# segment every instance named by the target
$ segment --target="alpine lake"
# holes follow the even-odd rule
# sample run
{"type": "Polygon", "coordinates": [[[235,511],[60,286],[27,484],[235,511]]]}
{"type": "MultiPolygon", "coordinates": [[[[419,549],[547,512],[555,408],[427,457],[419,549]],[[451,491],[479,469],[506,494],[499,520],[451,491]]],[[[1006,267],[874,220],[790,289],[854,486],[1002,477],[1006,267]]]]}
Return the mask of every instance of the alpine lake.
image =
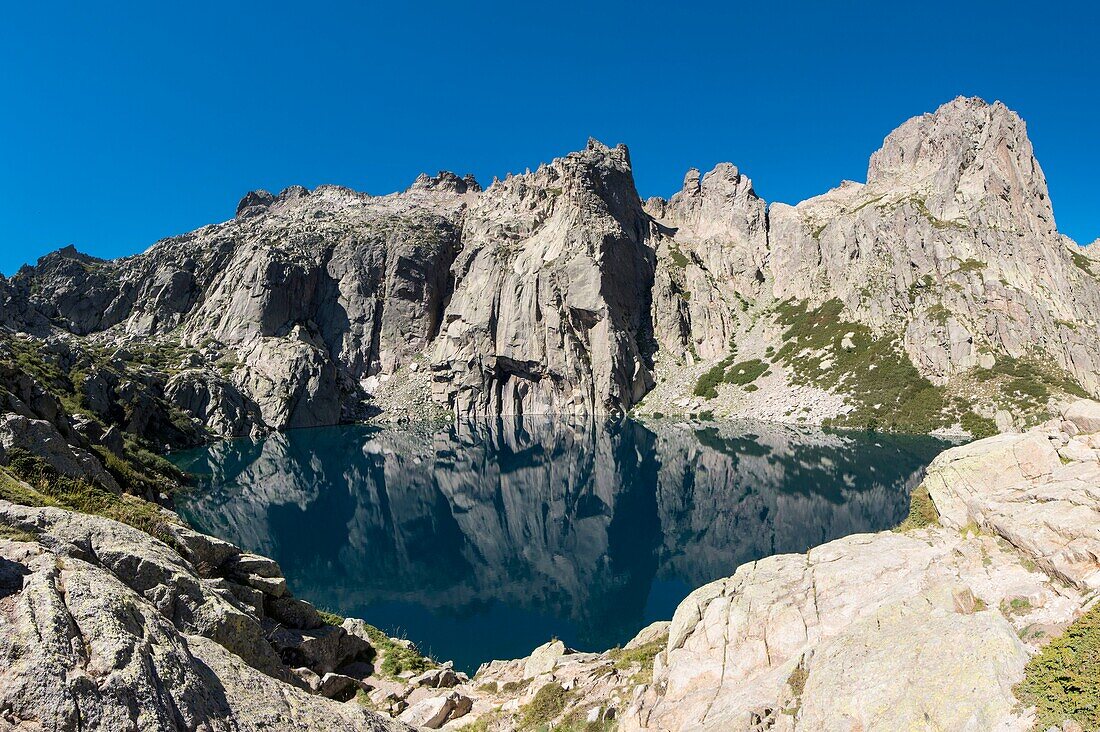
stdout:
{"type": "Polygon", "coordinates": [[[523,657],[553,636],[582,651],[600,651],[623,644],[648,623],[670,618],[679,602],[694,588],[732,574],[738,565],[778,553],[800,552],[844,535],[889,529],[907,516],[910,491],[919,484],[928,463],[950,443],[931,438],[827,431],[761,423],[582,423],[531,417],[451,425],[347,426],[294,430],[258,439],[230,440],[172,454],[168,459],[194,476],[195,487],[179,495],[176,508],[193,527],[279,561],[293,594],[338,615],[359,617],[393,635],[414,640],[421,651],[471,673],[487,660],[523,657]]]}

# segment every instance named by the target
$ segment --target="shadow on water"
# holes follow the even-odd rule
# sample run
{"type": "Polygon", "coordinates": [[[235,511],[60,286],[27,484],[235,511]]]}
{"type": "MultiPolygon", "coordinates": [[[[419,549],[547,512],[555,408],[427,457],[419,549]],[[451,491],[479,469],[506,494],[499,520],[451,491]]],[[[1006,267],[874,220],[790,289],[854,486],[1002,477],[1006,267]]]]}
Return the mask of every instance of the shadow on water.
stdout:
{"type": "Polygon", "coordinates": [[[833,433],[768,424],[714,424],[708,427],[648,426],[630,420],[611,424],[573,424],[559,420],[526,418],[442,427],[387,428],[348,426],[292,431],[258,441],[234,440],[172,455],[175,464],[197,475],[201,487],[181,497],[178,509],[196,527],[279,561],[295,594],[333,611],[363,618],[393,633],[405,633],[428,651],[471,671],[486,659],[519,657],[554,635],[583,650],[601,650],[624,642],[648,622],[668,618],[690,589],[733,572],[737,565],[775,553],[798,552],[847,534],[884,529],[900,522],[927,463],[947,444],[928,438],[833,433]]]}

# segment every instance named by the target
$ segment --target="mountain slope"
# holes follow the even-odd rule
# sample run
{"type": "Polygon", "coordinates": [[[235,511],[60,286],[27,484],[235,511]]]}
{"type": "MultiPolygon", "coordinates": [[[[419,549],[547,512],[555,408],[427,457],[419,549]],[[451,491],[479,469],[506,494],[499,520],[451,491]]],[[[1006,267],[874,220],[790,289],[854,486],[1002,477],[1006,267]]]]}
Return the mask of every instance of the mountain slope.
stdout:
{"type": "MultiPolygon", "coordinates": [[[[405,192],[375,197],[332,186],[247,194],[232,220],[159,242],[143,254],[114,261],[95,260],[68,247],[0,283],[4,328],[81,348],[150,352],[143,365],[160,372],[165,408],[189,415],[196,431],[230,435],[359,419],[383,413],[424,415],[440,408],[459,415],[650,412],[737,414],[913,431],[1006,429],[1040,421],[1061,398],[1100,390],[1100,266],[1094,253],[1057,234],[1045,181],[1020,118],[1001,104],[959,98],[894,130],[869,161],[867,184],[850,183],[793,206],[762,201],[739,169],[724,163],[703,176],[693,169],[672,199],[638,200],[627,150],[596,143],[524,175],[511,176],[483,191],[470,176],[422,176],[405,192]],[[171,353],[173,363],[157,363],[155,353],[171,353]]],[[[85,406],[118,394],[122,384],[93,360],[82,368],[74,399],[85,406]]]]}

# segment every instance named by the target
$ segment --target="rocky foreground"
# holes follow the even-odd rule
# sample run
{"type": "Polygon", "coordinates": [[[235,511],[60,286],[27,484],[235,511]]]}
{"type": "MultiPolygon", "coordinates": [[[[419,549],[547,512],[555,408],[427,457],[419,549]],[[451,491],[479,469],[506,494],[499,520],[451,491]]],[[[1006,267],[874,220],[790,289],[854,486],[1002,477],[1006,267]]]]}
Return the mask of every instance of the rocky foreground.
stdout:
{"type": "Polygon", "coordinates": [[[680,605],[671,621],[648,628],[623,649],[579,654],[552,640],[525,659],[486,663],[472,680],[426,659],[360,621],[327,618],[290,594],[276,564],[168,521],[164,540],[108,519],[55,508],[0,503],[0,729],[205,730],[302,729],[371,730],[422,728],[679,730],[1024,730],[1061,721],[1017,693],[1030,658],[1091,606],[1100,580],[1100,402],[1078,401],[1062,416],[1023,434],[1005,434],[948,450],[934,460],[914,502],[926,491],[931,502],[898,531],[849,536],[798,555],[778,555],[740,566],[731,577],[700,587],[680,605]]]}

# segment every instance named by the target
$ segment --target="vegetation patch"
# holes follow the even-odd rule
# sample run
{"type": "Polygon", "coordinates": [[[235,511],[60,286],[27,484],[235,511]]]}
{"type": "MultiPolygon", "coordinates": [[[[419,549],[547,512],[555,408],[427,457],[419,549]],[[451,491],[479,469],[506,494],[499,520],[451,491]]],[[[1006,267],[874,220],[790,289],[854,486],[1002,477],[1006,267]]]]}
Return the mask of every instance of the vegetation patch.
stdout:
{"type": "Polygon", "coordinates": [[[983,262],[973,258],[969,258],[964,260],[960,261],[957,272],[968,273],[980,272],[984,270],[987,265],[983,262]]]}
{"type": "Polygon", "coordinates": [[[1053,395],[1063,394],[1081,398],[1088,398],[1088,393],[1066,372],[1048,361],[1032,357],[1015,358],[1003,354],[997,356],[994,366],[990,369],[978,368],[971,373],[978,383],[987,385],[996,403],[1001,407],[1013,413],[1020,427],[1032,426],[1050,417],[1048,404],[1053,395]]]}
{"type": "Polygon", "coordinates": [[[341,626],[345,620],[344,617],[327,610],[318,608],[317,613],[326,624],[333,626],[341,626]]]}
{"type": "Polygon", "coordinates": [[[669,249],[669,255],[672,266],[680,269],[685,269],[692,260],[676,245],[671,245],[669,249]]]}
{"type": "Polygon", "coordinates": [[[563,712],[569,702],[570,694],[560,683],[550,682],[539,689],[532,700],[521,709],[519,729],[524,730],[538,730],[551,722],[563,712]]]}
{"type": "Polygon", "coordinates": [[[939,515],[927,489],[922,482],[913,490],[910,497],[910,508],[908,516],[893,530],[900,533],[938,524],[939,520],[939,515]]]}
{"type": "MultiPolygon", "coordinates": [[[[410,647],[390,637],[381,630],[364,622],[365,629],[372,645],[381,658],[378,670],[381,675],[390,678],[396,678],[407,672],[418,674],[438,666],[435,662],[417,651],[414,647],[410,647]]],[[[330,613],[322,613],[322,618],[331,624],[330,619],[340,618],[342,624],[343,620],[340,616],[330,613]]]]}
{"type": "Polygon", "coordinates": [[[1063,720],[1072,719],[1088,730],[1100,730],[1100,605],[1096,605],[1072,623],[1061,636],[1054,639],[1033,656],[1025,668],[1025,677],[1015,688],[1016,697],[1026,705],[1034,705],[1037,709],[1036,729],[1059,728],[1063,720]]]}
{"type": "Polygon", "coordinates": [[[649,683],[652,679],[654,660],[659,653],[663,651],[668,641],[667,634],[638,647],[629,649],[613,649],[608,654],[617,670],[628,671],[636,667],[639,669],[633,677],[636,683],[649,683]]]}
{"type": "Polygon", "coordinates": [[[1076,251],[1071,251],[1070,253],[1073,263],[1076,266],[1090,276],[1096,278],[1098,275],[1093,269],[1094,262],[1088,256],[1076,251]]]}
{"type": "Polygon", "coordinates": [[[965,230],[969,227],[965,222],[956,220],[946,220],[940,219],[933,215],[927,207],[926,198],[919,196],[913,196],[909,200],[917,211],[929,221],[935,229],[950,229],[965,230]]]}
{"type": "Polygon", "coordinates": [[[979,415],[971,411],[969,411],[962,415],[960,422],[963,429],[967,431],[973,438],[980,439],[998,434],[998,428],[993,420],[979,415]]]}
{"type": "Polygon", "coordinates": [[[0,482],[0,497],[27,505],[56,506],[80,512],[102,516],[124,523],[141,530],[171,545],[173,541],[168,525],[177,521],[155,504],[129,494],[118,494],[83,480],[60,475],[45,461],[21,449],[11,449],[7,454],[9,463],[7,469],[12,475],[27,484],[30,490],[7,477],[0,482]]]}
{"type": "Polygon", "coordinates": [[[38,535],[32,532],[5,525],[0,525],[0,539],[5,539],[20,542],[32,542],[36,541],[38,535]]]}
{"type": "Polygon", "coordinates": [[[510,681],[503,684],[501,688],[502,691],[507,694],[511,694],[524,689],[529,685],[531,680],[527,678],[517,681],[510,681]]]}
{"type": "Polygon", "coordinates": [[[712,399],[718,396],[717,384],[724,383],[745,387],[759,378],[770,374],[768,362],[758,359],[752,359],[733,364],[735,356],[731,355],[723,359],[707,371],[698,379],[693,392],[696,396],[712,399]]]}
{"type": "Polygon", "coordinates": [[[611,732],[617,727],[614,719],[603,719],[592,721],[587,721],[587,714],[590,709],[595,708],[595,705],[590,705],[583,708],[578,708],[571,711],[557,724],[553,728],[553,732],[611,732]]]}
{"type": "Polygon", "coordinates": [[[901,347],[896,337],[877,337],[864,325],[843,319],[844,306],[839,300],[833,299],[812,310],[803,302],[788,301],[777,306],[777,321],[786,328],[783,334],[784,345],[776,352],[776,358],[790,367],[793,381],[847,394],[853,410],[848,414],[829,421],[831,426],[861,429],[923,434],[954,424],[959,416],[955,407],[944,399],[944,390],[934,385],[919,373],[901,347]]]}

